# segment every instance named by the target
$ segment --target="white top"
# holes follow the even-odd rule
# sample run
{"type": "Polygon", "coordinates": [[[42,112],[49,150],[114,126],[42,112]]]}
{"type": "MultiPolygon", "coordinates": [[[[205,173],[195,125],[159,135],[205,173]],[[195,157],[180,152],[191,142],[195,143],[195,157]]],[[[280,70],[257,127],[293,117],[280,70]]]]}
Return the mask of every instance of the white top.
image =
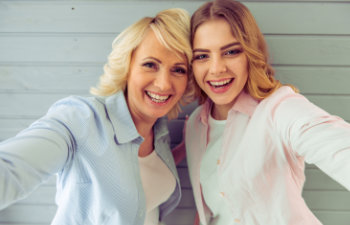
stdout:
{"type": "Polygon", "coordinates": [[[146,216],[144,225],[159,225],[159,208],[158,206],[166,201],[174,190],[176,185],[176,181],[173,175],[170,170],[157,154],[154,150],[152,153],[144,157],[139,157],[140,172],[142,183],[144,189],[146,201],[146,216]]]}
{"type": "Polygon", "coordinates": [[[202,189],[203,196],[205,201],[207,205],[211,210],[213,219],[210,223],[210,225],[228,225],[231,217],[229,211],[228,205],[223,200],[220,194],[218,183],[218,173],[217,169],[219,164],[219,158],[221,153],[222,147],[222,136],[225,128],[226,120],[215,120],[210,114],[208,119],[209,129],[209,140],[207,148],[202,160],[200,170],[200,181],[202,189]]]}

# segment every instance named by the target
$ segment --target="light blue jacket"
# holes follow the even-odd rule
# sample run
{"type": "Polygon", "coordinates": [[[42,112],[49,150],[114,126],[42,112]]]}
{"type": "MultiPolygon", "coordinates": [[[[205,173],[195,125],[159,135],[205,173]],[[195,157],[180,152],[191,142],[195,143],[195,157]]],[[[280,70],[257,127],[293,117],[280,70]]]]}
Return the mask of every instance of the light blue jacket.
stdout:
{"type": "MultiPolygon", "coordinates": [[[[25,197],[51,176],[57,173],[57,189],[56,200],[58,208],[52,224],[59,225],[143,225],[145,216],[145,198],[140,177],[138,161],[138,149],[143,139],[138,133],[130,115],[123,93],[120,92],[112,96],[104,98],[98,98],[70,97],[59,101],[50,108],[47,115],[35,122],[31,126],[14,137],[0,144],[0,209],[5,207],[17,200],[25,197]]],[[[160,206],[160,220],[178,205],[181,195],[179,179],[169,145],[169,138],[166,119],[159,119],[154,127],[155,139],[154,144],[156,152],[169,168],[175,177],[177,182],[175,190],[167,201],[160,206]]]]}

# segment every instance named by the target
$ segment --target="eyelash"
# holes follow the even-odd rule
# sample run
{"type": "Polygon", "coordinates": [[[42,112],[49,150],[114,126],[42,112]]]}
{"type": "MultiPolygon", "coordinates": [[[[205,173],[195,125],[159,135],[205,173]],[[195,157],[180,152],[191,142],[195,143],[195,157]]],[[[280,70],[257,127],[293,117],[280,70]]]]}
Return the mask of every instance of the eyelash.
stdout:
{"type": "Polygon", "coordinates": [[[187,70],[181,67],[177,67],[173,69],[172,72],[183,74],[187,74],[187,70]]]}
{"type": "MultiPolygon", "coordinates": [[[[225,54],[222,55],[236,55],[241,53],[244,51],[241,49],[231,49],[233,50],[229,50],[223,53],[225,54]]],[[[193,60],[203,60],[207,58],[209,58],[208,54],[198,54],[200,55],[195,55],[193,58],[193,60]]]]}
{"type": "Polygon", "coordinates": [[[144,67],[151,68],[156,68],[157,66],[155,63],[151,62],[147,62],[143,64],[144,67]]]}
{"type": "MultiPolygon", "coordinates": [[[[181,67],[174,67],[171,71],[171,72],[178,73],[182,75],[183,74],[187,74],[187,70],[185,68],[181,67]]],[[[151,62],[147,62],[143,64],[141,64],[145,67],[149,69],[158,69],[158,65],[155,63],[151,62]]]]}
{"type": "Polygon", "coordinates": [[[193,60],[202,60],[209,57],[207,56],[209,55],[203,54],[198,55],[194,56],[193,60]]]}
{"type": "Polygon", "coordinates": [[[230,50],[224,53],[224,55],[236,55],[242,52],[242,50],[240,49],[234,49],[230,50]]]}

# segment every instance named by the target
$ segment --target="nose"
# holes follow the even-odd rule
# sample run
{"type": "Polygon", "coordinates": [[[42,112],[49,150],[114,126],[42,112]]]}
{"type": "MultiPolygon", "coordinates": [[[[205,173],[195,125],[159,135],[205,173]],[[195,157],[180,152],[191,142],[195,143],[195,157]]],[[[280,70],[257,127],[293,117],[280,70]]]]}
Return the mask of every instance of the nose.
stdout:
{"type": "Polygon", "coordinates": [[[212,57],[209,70],[210,74],[217,75],[219,75],[227,71],[227,68],[224,60],[221,58],[217,56],[216,57],[212,57]]]}
{"type": "Polygon", "coordinates": [[[160,89],[162,91],[170,90],[172,85],[171,84],[171,76],[170,72],[166,71],[160,71],[158,75],[157,74],[156,78],[154,82],[154,85],[160,89]]]}

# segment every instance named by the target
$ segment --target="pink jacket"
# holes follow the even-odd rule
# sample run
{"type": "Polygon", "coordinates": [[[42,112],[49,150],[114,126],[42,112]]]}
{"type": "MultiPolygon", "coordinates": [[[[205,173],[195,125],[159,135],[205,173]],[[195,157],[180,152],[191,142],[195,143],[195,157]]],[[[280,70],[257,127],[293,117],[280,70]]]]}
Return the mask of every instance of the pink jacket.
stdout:
{"type": "MultiPolygon", "coordinates": [[[[243,92],[237,99],[233,107],[229,112],[223,138],[223,149],[218,164],[218,169],[220,196],[226,200],[232,211],[232,224],[259,225],[320,225],[319,220],[314,216],[305,203],[301,195],[305,179],[304,172],[304,160],[309,163],[314,164],[348,189],[350,189],[350,125],[338,117],[332,116],[308,101],[304,96],[295,93],[290,87],[282,87],[269,97],[259,103],[249,95],[243,92]],[[238,123],[235,114],[244,113],[250,116],[249,124],[242,130],[236,131],[234,125],[238,123]],[[235,132],[240,132],[238,136],[235,132]]],[[[210,211],[202,198],[199,175],[201,160],[207,146],[208,122],[208,115],[212,104],[208,101],[193,112],[187,122],[185,140],[187,152],[187,161],[196,205],[201,223],[207,225],[210,219],[210,211]]]]}

